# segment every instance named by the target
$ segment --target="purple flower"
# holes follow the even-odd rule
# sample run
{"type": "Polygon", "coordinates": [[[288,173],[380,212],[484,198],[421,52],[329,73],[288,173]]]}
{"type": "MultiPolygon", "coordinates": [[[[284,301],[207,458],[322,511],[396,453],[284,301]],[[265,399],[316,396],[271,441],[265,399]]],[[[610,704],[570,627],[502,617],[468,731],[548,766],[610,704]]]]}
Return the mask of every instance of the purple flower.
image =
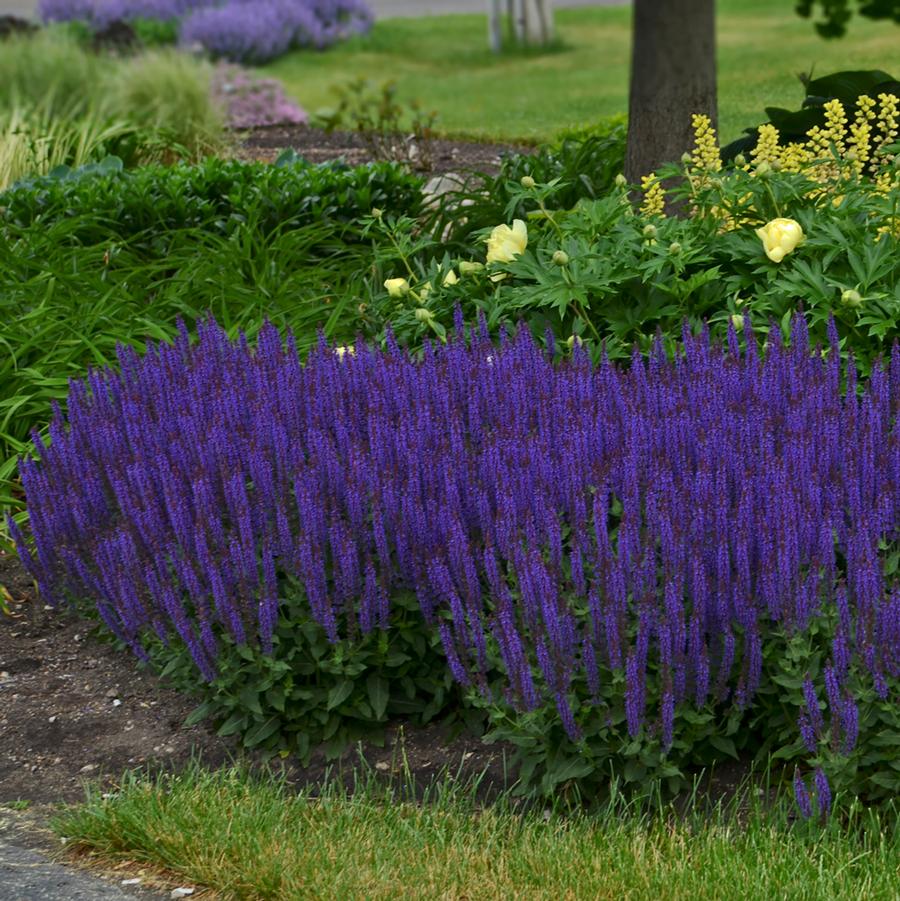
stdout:
{"type": "Polygon", "coordinates": [[[593,368],[584,354],[554,364],[524,330],[493,344],[478,331],[413,357],[389,338],[384,352],[360,344],[341,359],[322,341],[304,364],[270,324],[255,343],[232,341],[212,321],[199,324],[196,343],[183,328],[174,344],[120,352],[120,373],[96,372],[72,386],[66,415],[56,410],[48,444],[35,437],[37,458],[20,461],[32,536],[12,531],[23,560],[50,604],[76,596],[91,600],[111,628],[139,654],[144,635],[179,635],[206,679],[214,672],[218,633],[268,649],[278,614],[281,575],[301,583],[311,614],[332,641],[390,625],[392,596],[414,591],[429,629],[437,626],[454,679],[484,688],[489,667],[502,671],[509,702],[526,711],[553,697],[560,723],[576,738],[578,685],[622,715],[634,737],[651,717],[666,745],[674,739],[677,705],[731,696],[750,705],[761,678],[764,643],[773,630],[801,633],[813,625],[833,651],[821,681],[805,678],[797,730],[813,755],[826,728],[818,696],[824,691],[836,750],[852,751],[859,733],[859,710],[849,691],[849,673],[869,675],[883,698],[900,679],[900,588],[885,579],[880,541],[900,528],[900,374],[878,375],[855,396],[842,393],[832,364],[810,354],[800,324],[788,349],[773,332],[768,353],[737,355],[687,332],[682,353],[670,362],[659,350],[623,369],[606,361],[593,368]]]}
{"type": "Polygon", "coordinates": [[[809,819],[812,815],[812,802],[806,785],[798,770],[795,770],[794,780],[793,782],[795,799],[801,814],[805,819],[809,819]]]}
{"type": "Polygon", "coordinates": [[[822,816],[827,816],[831,808],[832,798],[828,779],[821,767],[815,770],[814,779],[816,790],[817,805],[822,816]]]}

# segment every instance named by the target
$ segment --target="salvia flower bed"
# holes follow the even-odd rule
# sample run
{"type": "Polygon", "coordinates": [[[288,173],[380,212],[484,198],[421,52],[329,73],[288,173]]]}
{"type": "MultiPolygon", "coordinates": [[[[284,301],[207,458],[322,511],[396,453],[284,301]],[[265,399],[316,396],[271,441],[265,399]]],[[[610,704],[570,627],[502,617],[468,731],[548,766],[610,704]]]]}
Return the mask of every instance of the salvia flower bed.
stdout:
{"type": "MultiPolygon", "coordinates": [[[[732,752],[768,733],[779,735],[778,755],[816,767],[819,806],[829,804],[825,771],[852,757],[852,785],[871,796],[890,794],[896,780],[896,743],[879,754],[861,746],[860,731],[894,731],[900,656],[900,595],[895,548],[900,512],[900,351],[860,389],[851,366],[844,379],[833,328],[831,349],[809,349],[804,319],[797,317],[788,347],[774,327],[766,350],[740,349],[733,329],[726,348],[685,332],[682,351],[669,360],[660,346],[625,369],[607,362],[595,367],[582,351],[556,363],[523,332],[494,344],[478,329],[414,358],[394,345],[333,350],[322,342],[305,363],[272,325],[262,329],[256,346],[230,341],[213,321],[202,324],[195,343],[183,326],[176,343],[120,352],[120,372],[96,372],[70,388],[67,419],[57,412],[47,446],[35,435],[39,459],[20,462],[34,546],[14,527],[20,553],[49,603],[89,598],[111,630],[142,656],[149,641],[183,642],[204,680],[215,680],[222,642],[270,652],[286,580],[301,587],[312,618],[333,643],[392,628],[393,598],[416,596],[424,628],[438,636],[452,676],[500,717],[523,723],[523,747],[546,740],[569,750],[573,775],[641,746],[637,772],[667,773],[665,758],[701,741],[732,752]],[[539,739],[527,730],[543,710],[539,739]]],[[[810,803],[798,776],[800,806],[810,803]]]]}

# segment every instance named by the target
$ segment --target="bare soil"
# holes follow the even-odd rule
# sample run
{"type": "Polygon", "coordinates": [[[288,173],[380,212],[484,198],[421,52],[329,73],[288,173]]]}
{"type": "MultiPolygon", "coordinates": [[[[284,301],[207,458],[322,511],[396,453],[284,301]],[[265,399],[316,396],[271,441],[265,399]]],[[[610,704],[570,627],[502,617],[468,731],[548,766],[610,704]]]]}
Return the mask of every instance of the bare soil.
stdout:
{"type": "MultiPolygon", "coordinates": [[[[254,159],[270,162],[275,160],[284,150],[292,148],[300,155],[312,162],[323,162],[340,158],[353,165],[374,161],[378,158],[361,135],[353,132],[339,131],[329,132],[307,125],[289,125],[258,128],[247,132],[241,143],[242,153],[254,159]]],[[[494,174],[499,171],[503,154],[533,152],[534,148],[519,145],[486,143],[436,138],[429,142],[430,147],[419,150],[418,162],[423,163],[430,159],[431,166],[422,170],[424,175],[437,175],[449,172],[475,171],[494,174]]],[[[406,157],[406,145],[404,137],[399,135],[392,143],[399,157],[406,157]]]]}
{"type": "MultiPolygon", "coordinates": [[[[172,689],[150,671],[140,668],[132,655],[98,639],[92,624],[62,609],[48,610],[37,598],[32,583],[16,558],[0,554],[0,586],[12,595],[11,616],[0,615],[0,804],[26,799],[38,805],[83,800],[86,779],[111,788],[125,770],[136,768],[177,772],[196,754],[210,767],[226,766],[239,752],[234,738],[221,738],[205,723],[184,729],[183,723],[198,701],[172,689]]],[[[401,747],[412,775],[423,785],[446,767],[470,777],[488,770],[485,781],[498,787],[504,778],[503,748],[483,745],[476,736],[451,737],[439,727],[408,728],[399,723],[390,729],[384,747],[364,745],[364,760],[377,772],[387,774],[399,765],[401,747]]],[[[320,784],[330,766],[320,754],[305,768],[288,761],[279,764],[292,784],[320,784]]],[[[348,771],[359,758],[354,749],[341,760],[348,771]]],[[[251,763],[261,758],[248,755],[251,763]]]]}

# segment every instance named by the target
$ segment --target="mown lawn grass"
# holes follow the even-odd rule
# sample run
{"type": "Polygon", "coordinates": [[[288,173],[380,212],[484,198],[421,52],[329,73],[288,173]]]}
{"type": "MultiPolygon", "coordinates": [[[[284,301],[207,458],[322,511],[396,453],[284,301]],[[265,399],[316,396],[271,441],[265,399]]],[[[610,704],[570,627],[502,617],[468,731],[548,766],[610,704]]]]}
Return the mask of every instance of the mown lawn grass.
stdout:
{"type": "Polygon", "coordinates": [[[858,810],[852,823],[793,821],[789,801],[766,812],[759,803],[720,805],[713,812],[678,818],[662,807],[649,814],[619,803],[599,814],[566,816],[537,809],[522,815],[505,798],[481,809],[472,802],[472,787],[446,778],[417,802],[404,781],[388,787],[364,776],[352,795],[333,784],[317,796],[290,792],[281,778],[240,767],[210,773],[195,763],[179,776],[126,776],[112,796],[90,789],[86,804],[66,809],[51,825],[71,849],[92,852],[95,865],[133,861],[136,866],[159,867],[184,883],[209,886],[225,899],[470,899],[794,899],[895,899],[900,871],[900,838],[895,815],[858,810]]]}
{"type": "MultiPolygon", "coordinates": [[[[484,16],[466,15],[378,21],[369,36],[354,39],[325,53],[294,52],[265,67],[267,72],[283,80],[288,93],[312,112],[335,105],[334,87],[362,76],[377,81],[396,80],[401,100],[420,99],[425,107],[439,112],[439,131],[482,138],[548,140],[559,130],[627,111],[631,16],[629,7],[600,7],[558,11],[557,19],[562,48],[546,53],[518,53],[495,57],[487,48],[484,16]]],[[[880,67],[893,74],[899,67],[900,27],[855,17],[844,40],[826,41],[818,36],[810,21],[796,16],[789,0],[720,0],[718,27],[721,134],[726,141],[737,137],[744,128],[760,122],[765,105],[798,107],[804,95],[796,73],[813,69],[820,75],[842,69],[880,67]]]]}

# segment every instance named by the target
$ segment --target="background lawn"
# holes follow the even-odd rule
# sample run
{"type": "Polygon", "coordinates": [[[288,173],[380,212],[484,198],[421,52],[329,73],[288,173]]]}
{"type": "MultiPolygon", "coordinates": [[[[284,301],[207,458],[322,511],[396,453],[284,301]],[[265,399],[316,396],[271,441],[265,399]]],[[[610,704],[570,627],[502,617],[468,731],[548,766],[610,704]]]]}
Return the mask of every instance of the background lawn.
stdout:
{"type": "MultiPolygon", "coordinates": [[[[627,110],[631,10],[627,7],[561,10],[556,14],[563,49],[541,54],[510,54],[497,58],[487,49],[485,17],[470,15],[380,21],[368,37],[354,39],[324,53],[294,52],[264,68],[284,81],[287,92],[312,112],[335,104],[333,87],[362,76],[378,82],[396,79],[401,100],[420,99],[425,108],[439,111],[439,131],[482,138],[546,140],[561,128],[582,124],[627,110]]],[[[792,0],[719,0],[720,125],[725,142],[737,137],[744,127],[760,122],[765,105],[798,107],[804,93],[796,75],[815,66],[815,75],[851,68],[882,68],[893,74],[900,71],[900,27],[855,17],[844,40],[826,41],[818,37],[811,22],[794,15],[792,0]]]]}

